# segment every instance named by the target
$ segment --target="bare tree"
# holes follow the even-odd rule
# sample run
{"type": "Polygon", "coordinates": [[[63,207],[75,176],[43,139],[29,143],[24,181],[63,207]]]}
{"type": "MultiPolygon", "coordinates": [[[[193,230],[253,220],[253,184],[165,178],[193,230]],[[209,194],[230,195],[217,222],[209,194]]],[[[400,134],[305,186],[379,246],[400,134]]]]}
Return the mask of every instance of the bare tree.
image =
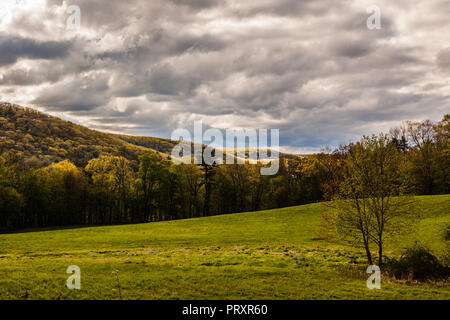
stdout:
{"type": "Polygon", "coordinates": [[[345,166],[342,182],[333,202],[326,205],[333,209],[327,211],[323,215],[327,226],[333,229],[339,237],[353,245],[364,248],[369,264],[373,263],[374,258],[372,252],[373,247],[377,248],[378,263],[381,267],[383,260],[383,252],[386,236],[400,230],[403,225],[411,222],[413,198],[408,196],[403,171],[403,156],[389,138],[385,135],[365,137],[351,148],[345,166]]]}

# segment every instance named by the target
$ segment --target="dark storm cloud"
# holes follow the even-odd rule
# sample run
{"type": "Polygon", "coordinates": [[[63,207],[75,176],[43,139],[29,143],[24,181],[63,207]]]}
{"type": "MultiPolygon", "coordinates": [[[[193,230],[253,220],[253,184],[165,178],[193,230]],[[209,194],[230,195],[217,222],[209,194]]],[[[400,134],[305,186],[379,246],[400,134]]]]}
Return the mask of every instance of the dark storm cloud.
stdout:
{"type": "Polygon", "coordinates": [[[243,1],[232,9],[232,13],[239,16],[269,15],[278,16],[295,16],[299,17],[311,15],[316,16],[323,15],[332,10],[346,5],[349,1],[345,0],[341,1],[302,0],[304,1],[292,0],[279,0],[275,1],[243,1]]]}
{"type": "Polygon", "coordinates": [[[151,92],[164,95],[179,95],[184,93],[188,93],[194,89],[198,84],[199,79],[195,79],[195,75],[190,75],[186,78],[182,75],[178,74],[175,68],[168,64],[163,64],[161,65],[156,65],[151,68],[149,72],[149,81],[151,92]]]}
{"type": "Polygon", "coordinates": [[[370,54],[373,47],[372,43],[365,41],[359,41],[347,40],[341,41],[344,39],[340,39],[331,44],[331,52],[338,56],[341,56],[351,58],[356,58],[364,56],[370,54]]]}
{"type": "Polygon", "coordinates": [[[52,59],[66,57],[71,46],[71,43],[66,41],[60,42],[53,41],[41,42],[32,39],[17,37],[19,36],[12,36],[4,34],[0,34],[0,66],[15,63],[19,58],[36,59],[52,59]]]}
{"type": "Polygon", "coordinates": [[[158,30],[144,31],[137,36],[124,37],[125,48],[118,50],[114,50],[102,52],[95,56],[99,59],[110,59],[122,63],[155,63],[169,57],[181,55],[185,53],[204,52],[219,51],[226,47],[226,42],[207,34],[200,36],[195,36],[181,31],[176,34],[172,34],[166,30],[162,29],[156,29],[158,30]]]}
{"type": "Polygon", "coordinates": [[[59,83],[51,87],[42,90],[40,96],[31,103],[44,106],[49,110],[56,111],[71,111],[73,112],[87,110],[91,110],[108,102],[109,98],[108,90],[109,88],[107,83],[108,78],[105,74],[90,76],[59,83]]]}
{"type": "Polygon", "coordinates": [[[154,0],[150,1],[70,0],[48,0],[44,11],[15,11],[5,29],[0,29],[0,91],[3,97],[23,97],[22,101],[56,113],[63,113],[91,127],[110,131],[170,137],[171,131],[179,127],[191,128],[194,120],[203,120],[206,127],[279,128],[282,142],[287,147],[316,149],[328,145],[335,146],[366,133],[381,131],[404,120],[439,119],[450,107],[447,78],[450,66],[448,7],[448,0],[402,1],[379,0],[382,29],[368,30],[366,23],[370,1],[294,0],[265,0],[253,1],[223,0],[154,0]],[[81,30],[71,32],[65,29],[66,10],[68,5],[79,5],[81,9],[81,30]]]}
{"type": "Polygon", "coordinates": [[[202,10],[206,8],[210,8],[215,6],[219,4],[220,0],[170,0],[167,2],[172,2],[175,4],[182,5],[197,9],[198,10],[202,10]]]}

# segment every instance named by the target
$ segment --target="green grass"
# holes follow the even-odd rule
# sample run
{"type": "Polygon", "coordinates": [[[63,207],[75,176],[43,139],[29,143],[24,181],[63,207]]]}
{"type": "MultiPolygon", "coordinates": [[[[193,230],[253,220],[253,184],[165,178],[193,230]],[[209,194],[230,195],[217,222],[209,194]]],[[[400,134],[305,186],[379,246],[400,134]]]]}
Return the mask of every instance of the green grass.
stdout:
{"type": "MultiPolygon", "coordinates": [[[[0,299],[119,299],[119,285],[122,299],[450,299],[450,285],[444,281],[421,283],[399,281],[382,276],[382,290],[370,290],[366,288],[365,259],[362,251],[323,240],[318,237],[320,229],[320,212],[325,209],[320,203],[302,206],[250,213],[243,213],[185,220],[131,225],[87,227],[80,228],[50,229],[0,235],[0,299]],[[78,265],[81,269],[81,290],[69,290],[64,286],[68,276],[65,272],[68,265],[78,265]]],[[[417,241],[430,247],[437,256],[445,255],[443,235],[444,229],[450,222],[450,195],[418,197],[422,218],[417,227],[397,238],[387,249],[388,256],[398,256],[403,249],[417,241]]]]}

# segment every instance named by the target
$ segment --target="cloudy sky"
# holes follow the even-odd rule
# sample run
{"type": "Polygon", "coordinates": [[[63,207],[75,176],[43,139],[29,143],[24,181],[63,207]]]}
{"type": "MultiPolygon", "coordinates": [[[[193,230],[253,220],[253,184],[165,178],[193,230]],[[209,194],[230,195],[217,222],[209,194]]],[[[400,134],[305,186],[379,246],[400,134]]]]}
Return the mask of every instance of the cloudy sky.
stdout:
{"type": "Polygon", "coordinates": [[[0,0],[0,100],[32,107],[95,129],[130,134],[169,137],[175,128],[192,128],[193,120],[202,120],[206,126],[217,128],[279,128],[282,149],[293,152],[310,152],[356,139],[362,134],[383,131],[406,120],[438,120],[450,110],[450,0],[256,0],[152,0],[148,1],[74,0],[0,0]],[[381,9],[381,30],[368,30],[366,22],[370,14],[366,10],[373,3],[381,9]],[[66,11],[72,5],[80,6],[80,28],[73,28],[71,14],[66,11]]]}

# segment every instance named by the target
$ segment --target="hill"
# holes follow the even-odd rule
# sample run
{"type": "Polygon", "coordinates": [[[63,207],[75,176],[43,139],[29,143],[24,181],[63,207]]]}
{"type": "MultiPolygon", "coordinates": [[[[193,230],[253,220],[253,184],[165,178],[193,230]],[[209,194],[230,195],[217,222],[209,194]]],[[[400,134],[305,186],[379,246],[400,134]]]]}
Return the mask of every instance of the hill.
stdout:
{"type": "MultiPolygon", "coordinates": [[[[320,226],[320,213],[326,208],[319,203],[259,212],[243,213],[174,221],[129,225],[58,229],[44,229],[27,232],[0,235],[0,299],[120,299],[236,299],[450,299],[450,287],[448,282],[436,282],[418,283],[399,281],[382,276],[382,290],[367,290],[366,285],[366,265],[363,252],[318,237],[320,226]],[[65,287],[66,269],[70,265],[78,265],[81,269],[81,290],[69,290],[65,287]]],[[[438,257],[445,253],[443,231],[450,223],[450,195],[417,197],[422,211],[422,218],[416,229],[401,235],[389,244],[385,253],[389,256],[398,256],[405,247],[409,246],[417,240],[430,247],[438,257]]]]}
{"type": "Polygon", "coordinates": [[[32,166],[39,167],[64,160],[69,160],[78,166],[85,166],[89,160],[104,155],[122,156],[132,161],[137,161],[139,153],[144,149],[149,149],[159,152],[167,152],[176,142],[165,139],[132,137],[105,133],[87,128],[34,110],[7,103],[0,103],[0,155],[22,159],[32,166]]]}
{"type": "MultiPolygon", "coordinates": [[[[142,150],[152,150],[166,157],[171,153],[172,149],[179,141],[154,137],[145,137],[106,133],[95,130],[57,118],[35,110],[8,103],[2,102],[0,106],[0,154],[6,158],[21,160],[33,167],[41,167],[65,160],[69,160],[79,167],[83,167],[92,159],[104,155],[123,156],[132,162],[132,166],[136,169],[138,157],[142,150]]],[[[280,157],[291,159],[297,156],[280,152],[280,157]]],[[[247,151],[246,157],[250,156],[247,151]]]]}

